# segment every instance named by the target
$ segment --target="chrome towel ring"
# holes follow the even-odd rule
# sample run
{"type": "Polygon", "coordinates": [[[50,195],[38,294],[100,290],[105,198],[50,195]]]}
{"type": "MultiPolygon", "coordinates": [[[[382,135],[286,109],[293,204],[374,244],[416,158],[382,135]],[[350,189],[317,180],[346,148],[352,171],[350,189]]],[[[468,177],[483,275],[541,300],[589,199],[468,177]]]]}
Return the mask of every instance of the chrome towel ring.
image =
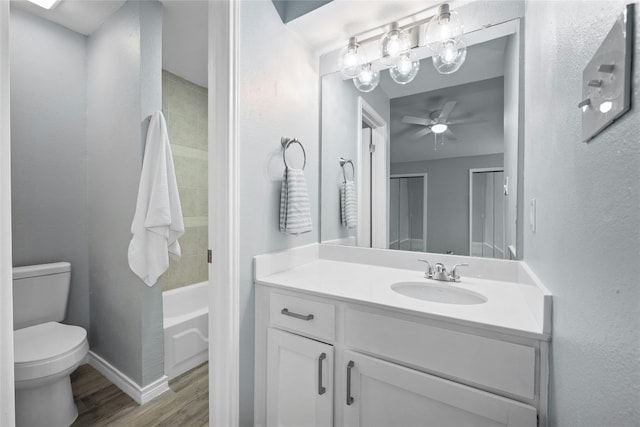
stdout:
{"type": "Polygon", "coordinates": [[[345,167],[346,164],[350,164],[352,168],[352,180],[355,180],[355,168],[353,163],[352,160],[343,158],[344,157],[340,157],[339,162],[343,172],[343,177],[345,182],[347,181],[345,167]]]}
{"type": "Polygon", "coordinates": [[[283,159],[284,163],[287,168],[289,167],[286,160],[286,153],[287,149],[291,146],[291,144],[297,143],[301,148],[303,153],[304,159],[303,165],[302,168],[304,170],[306,166],[306,152],[303,145],[301,143],[298,139],[294,138],[282,137],[281,140],[281,144],[283,148],[283,159]]]}

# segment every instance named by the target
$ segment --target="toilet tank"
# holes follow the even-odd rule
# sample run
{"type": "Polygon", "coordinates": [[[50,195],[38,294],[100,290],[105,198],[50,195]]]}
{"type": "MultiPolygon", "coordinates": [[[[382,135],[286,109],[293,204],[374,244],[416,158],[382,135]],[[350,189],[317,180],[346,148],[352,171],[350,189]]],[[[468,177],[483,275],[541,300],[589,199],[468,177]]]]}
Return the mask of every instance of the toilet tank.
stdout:
{"type": "Polygon", "coordinates": [[[13,267],[13,304],[14,330],[51,321],[60,322],[64,320],[66,311],[70,286],[71,266],[68,262],[53,263],[18,267],[13,267]]]}

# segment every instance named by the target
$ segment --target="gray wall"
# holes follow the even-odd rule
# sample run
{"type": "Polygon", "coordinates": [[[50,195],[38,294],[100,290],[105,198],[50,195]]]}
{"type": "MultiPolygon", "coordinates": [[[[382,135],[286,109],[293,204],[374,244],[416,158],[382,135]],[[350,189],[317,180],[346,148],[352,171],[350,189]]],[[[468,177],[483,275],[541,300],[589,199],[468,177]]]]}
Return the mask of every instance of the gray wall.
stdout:
{"type": "MultiPolygon", "coordinates": [[[[318,142],[319,88],[317,61],[302,42],[282,22],[271,2],[242,2],[240,9],[239,147],[240,207],[240,426],[253,426],[254,328],[254,292],[252,268],[252,259],[254,255],[317,242],[319,237],[319,208],[319,146],[318,142]],[[313,231],[297,237],[283,234],[278,231],[281,181],[284,169],[279,139],[284,135],[298,138],[304,145],[307,156],[306,175],[311,205],[313,231]]],[[[300,164],[299,147],[293,146],[286,158],[292,164],[300,164]]]]}
{"type": "Polygon", "coordinates": [[[144,135],[146,135],[147,117],[152,111],[161,110],[161,31],[161,5],[156,2],[129,1],[88,39],[88,141],[89,251],[91,294],[91,323],[92,349],[140,385],[146,385],[163,375],[162,299],[160,286],[149,288],[129,269],[127,254],[141,168],[144,135]]]}
{"type": "MultiPolygon", "coordinates": [[[[357,122],[358,104],[358,98],[361,97],[378,112],[388,125],[390,121],[390,102],[388,97],[379,87],[368,93],[358,91],[351,80],[344,80],[339,73],[333,73],[322,77],[321,83],[322,101],[322,214],[322,241],[338,239],[357,235],[357,229],[347,229],[340,224],[340,216],[339,189],[344,179],[342,169],[339,164],[339,158],[342,157],[353,160],[357,172],[358,163],[357,154],[357,134],[360,130],[360,126],[357,122]]],[[[347,175],[351,177],[351,167],[347,166],[347,175]]]]}
{"type": "Polygon", "coordinates": [[[55,24],[13,8],[11,14],[11,99],[13,266],[63,261],[72,263],[72,278],[68,310],[65,322],[89,329],[89,274],[87,226],[86,127],[86,37],[55,24]]]}
{"type": "Polygon", "coordinates": [[[391,165],[391,174],[428,173],[427,212],[427,252],[444,253],[451,251],[459,255],[469,255],[469,168],[503,167],[503,154],[492,155],[467,157],[418,162],[397,163],[391,165]]]}
{"type": "Polygon", "coordinates": [[[582,95],[582,70],[599,46],[627,1],[555,2],[531,1],[527,3],[525,48],[526,102],[525,218],[529,218],[529,198],[537,198],[537,232],[533,233],[525,226],[525,259],[553,294],[553,338],[551,351],[550,406],[550,425],[555,426],[640,426],[640,331],[640,189],[640,150],[637,145],[640,132],[640,33],[636,8],[636,29],[632,110],[588,144],[581,142],[581,112],[576,106],[582,95]]]}

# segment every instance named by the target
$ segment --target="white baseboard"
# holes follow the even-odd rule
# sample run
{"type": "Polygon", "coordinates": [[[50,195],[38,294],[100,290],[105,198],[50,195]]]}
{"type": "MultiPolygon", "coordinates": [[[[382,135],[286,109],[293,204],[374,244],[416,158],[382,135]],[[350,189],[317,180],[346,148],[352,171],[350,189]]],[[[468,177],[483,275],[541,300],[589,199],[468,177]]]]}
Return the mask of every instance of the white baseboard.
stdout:
{"type": "Polygon", "coordinates": [[[165,374],[160,378],[147,386],[142,387],[94,352],[90,351],[88,355],[88,363],[122,391],[129,396],[141,406],[158,396],[169,390],[168,382],[168,378],[165,374]]]}

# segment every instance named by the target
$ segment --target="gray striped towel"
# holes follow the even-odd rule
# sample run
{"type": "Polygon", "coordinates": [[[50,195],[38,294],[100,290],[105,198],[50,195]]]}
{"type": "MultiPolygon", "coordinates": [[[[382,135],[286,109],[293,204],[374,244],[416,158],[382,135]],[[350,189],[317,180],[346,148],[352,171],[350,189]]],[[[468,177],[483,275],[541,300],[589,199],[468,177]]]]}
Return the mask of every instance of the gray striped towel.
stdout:
{"type": "Polygon", "coordinates": [[[305,177],[302,169],[286,168],[282,185],[280,211],[280,231],[296,235],[312,231],[310,205],[305,177]]]}
{"type": "Polygon", "coordinates": [[[349,229],[357,228],[357,194],[354,180],[347,180],[342,185],[340,189],[341,207],[341,224],[349,229]]]}

